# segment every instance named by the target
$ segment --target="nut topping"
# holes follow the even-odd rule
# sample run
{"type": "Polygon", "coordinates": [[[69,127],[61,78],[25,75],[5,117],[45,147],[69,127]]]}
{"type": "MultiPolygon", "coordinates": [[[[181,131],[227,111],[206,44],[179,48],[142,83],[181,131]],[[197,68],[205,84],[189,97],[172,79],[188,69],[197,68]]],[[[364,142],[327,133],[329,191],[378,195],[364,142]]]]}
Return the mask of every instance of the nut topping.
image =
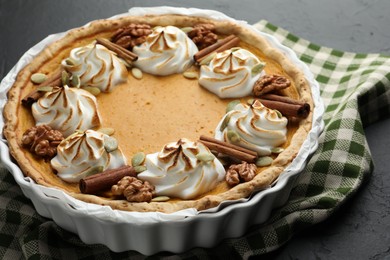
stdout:
{"type": "Polygon", "coordinates": [[[283,76],[277,75],[264,75],[264,76],[258,79],[254,85],[253,90],[253,95],[256,96],[260,96],[267,93],[277,90],[280,90],[289,87],[291,84],[290,80],[283,76]]]}
{"type": "Polygon", "coordinates": [[[134,177],[126,176],[121,179],[117,184],[112,186],[111,190],[114,195],[119,195],[119,196],[123,195],[129,202],[150,202],[155,194],[155,190],[154,186],[147,181],[143,181],[134,177]]]}
{"type": "Polygon", "coordinates": [[[30,78],[32,82],[36,84],[40,84],[46,81],[47,80],[47,76],[45,74],[41,73],[35,73],[30,77],[32,78],[30,78]]]}
{"type": "Polygon", "coordinates": [[[148,35],[152,33],[152,31],[151,26],[147,24],[136,24],[132,23],[126,27],[118,29],[114,36],[113,36],[111,41],[119,45],[124,48],[131,50],[134,46],[139,45],[146,41],[147,34],[148,35]]]}
{"type": "Polygon", "coordinates": [[[198,24],[193,27],[193,28],[188,34],[188,35],[193,41],[197,46],[199,49],[203,49],[217,42],[218,38],[218,37],[214,32],[215,28],[213,24],[198,24]]]}
{"type": "Polygon", "coordinates": [[[255,164],[251,164],[244,161],[240,164],[234,164],[229,167],[226,173],[226,175],[225,179],[228,184],[232,186],[239,184],[241,180],[242,181],[247,182],[251,180],[255,177],[256,173],[257,167],[255,164]]]}
{"type": "Polygon", "coordinates": [[[31,151],[39,156],[49,159],[53,157],[57,154],[57,147],[64,138],[61,132],[57,130],[53,130],[50,126],[46,125],[38,125],[40,126],[35,126],[29,129],[23,134],[22,139],[22,144],[27,147],[29,147],[31,151]]]}

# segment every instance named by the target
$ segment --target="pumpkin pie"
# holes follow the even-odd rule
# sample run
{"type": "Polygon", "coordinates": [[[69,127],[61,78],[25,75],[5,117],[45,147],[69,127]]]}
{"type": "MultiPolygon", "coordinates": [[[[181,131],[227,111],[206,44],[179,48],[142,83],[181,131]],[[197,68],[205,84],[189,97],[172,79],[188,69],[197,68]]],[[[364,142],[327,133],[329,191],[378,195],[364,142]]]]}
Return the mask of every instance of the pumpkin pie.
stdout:
{"type": "Polygon", "coordinates": [[[120,18],[94,21],[87,26],[71,30],[59,40],[49,45],[19,72],[15,83],[8,92],[8,101],[4,109],[5,126],[3,131],[12,155],[26,176],[30,177],[38,184],[62,190],[77,199],[122,210],[144,212],[157,211],[169,213],[188,208],[202,210],[214,207],[224,201],[245,198],[262,189],[268,188],[294,159],[311,129],[313,104],[310,86],[299,68],[258,33],[235,22],[172,14],[166,15],[125,16],[120,18]]]}

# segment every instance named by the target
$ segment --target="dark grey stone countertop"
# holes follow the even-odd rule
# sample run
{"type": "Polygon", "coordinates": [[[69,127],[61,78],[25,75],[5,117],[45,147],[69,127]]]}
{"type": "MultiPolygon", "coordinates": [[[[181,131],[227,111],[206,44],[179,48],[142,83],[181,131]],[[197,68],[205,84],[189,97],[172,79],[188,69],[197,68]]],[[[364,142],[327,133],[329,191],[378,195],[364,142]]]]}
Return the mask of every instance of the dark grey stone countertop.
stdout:
{"type": "MultiPolygon", "coordinates": [[[[0,80],[4,77],[25,51],[48,35],[80,26],[92,20],[109,17],[126,11],[133,6],[151,6],[162,5],[192,7],[218,10],[234,18],[254,23],[262,18],[316,44],[345,51],[390,54],[390,1],[386,0],[289,0],[276,0],[272,1],[258,0],[243,0],[239,1],[217,0],[182,1],[184,0],[158,1],[148,0],[128,1],[122,0],[118,1],[90,0],[77,1],[27,0],[0,0],[0,80]]],[[[386,119],[366,127],[366,134],[375,165],[375,169],[369,181],[329,219],[294,236],[288,244],[265,257],[273,259],[390,259],[390,124],[390,119],[386,119]]]]}

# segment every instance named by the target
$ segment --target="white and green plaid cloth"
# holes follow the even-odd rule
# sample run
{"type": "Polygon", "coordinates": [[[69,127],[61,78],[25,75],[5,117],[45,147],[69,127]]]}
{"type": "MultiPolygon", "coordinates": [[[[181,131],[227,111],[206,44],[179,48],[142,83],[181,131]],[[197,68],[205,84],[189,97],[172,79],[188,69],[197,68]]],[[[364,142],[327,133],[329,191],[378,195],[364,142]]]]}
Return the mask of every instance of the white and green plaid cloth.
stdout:
{"type": "MultiPolygon", "coordinates": [[[[225,240],[218,246],[212,249],[195,248],[178,256],[185,258],[224,258],[229,259],[233,257],[246,258],[250,256],[263,254],[275,250],[288,241],[294,233],[326,219],[352,195],[370,175],[373,170],[373,165],[364,133],[364,126],[390,115],[390,57],[378,54],[361,54],[345,52],[315,45],[265,21],[261,21],[255,26],[260,30],[274,36],[282,43],[296,52],[299,58],[308,65],[321,87],[321,93],[326,109],[324,117],[325,129],[320,138],[318,149],[310,160],[305,170],[301,173],[286,205],[274,211],[267,223],[254,227],[243,237],[225,240]]],[[[51,220],[43,218],[37,214],[30,200],[24,196],[11,175],[6,170],[0,169],[0,259],[28,258],[33,259],[120,259],[132,257],[144,258],[136,252],[113,253],[101,245],[86,245],[75,235],[60,228],[51,220]]],[[[159,258],[171,257],[171,253],[161,253],[155,256],[159,258]]]]}

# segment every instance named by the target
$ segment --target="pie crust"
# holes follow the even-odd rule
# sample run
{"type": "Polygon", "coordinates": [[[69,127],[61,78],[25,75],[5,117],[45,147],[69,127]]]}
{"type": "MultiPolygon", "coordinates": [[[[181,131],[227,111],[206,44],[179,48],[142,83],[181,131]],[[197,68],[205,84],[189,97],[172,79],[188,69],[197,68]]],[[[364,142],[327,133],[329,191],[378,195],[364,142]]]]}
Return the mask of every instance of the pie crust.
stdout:
{"type": "MultiPolygon", "coordinates": [[[[274,48],[263,38],[257,33],[231,21],[221,21],[198,17],[193,17],[178,15],[165,15],[151,16],[128,16],[110,20],[100,20],[92,22],[87,26],[71,30],[61,39],[46,47],[30,64],[20,71],[14,84],[8,93],[8,101],[4,109],[4,116],[5,124],[3,132],[8,142],[11,154],[25,175],[30,177],[39,184],[50,187],[54,187],[65,191],[76,199],[101,205],[108,205],[114,209],[144,212],[158,211],[168,213],[187,208],[202,210],[214,207],[227,200],[234,200],[248,197],[254,192],[269,187],[292,161],[296,156],[312,126],[312,117],[313,105],[311,89],[302,71],[298,68],[279,50],[274,48]],[[117,29],[125,26],[130,23],[145,23],[155,26],[169,26],[186,27],[201,23],[214,23],[217,33],[227,35],[234,34],[241,39],[240,46],[248,49],[266,63],[265,71],[270,74],[281,74],[290,79],[292,83],[290,87],[283,91],[284,95],[307,102],[312,108],[307,118],[299,120],[289,120],[288,137],[284,151],[275,158],[271,166],[259,168],[256,176],[253,180],[228,188],[223,184],[198,199],[190,200],[172,200],[165,202],[136,203],[123,200],[112,200],[109,195],[101,196],[81,194],[77,185],[67,183],[63,181],[54,174],[49,163],[37,158],[21,145],[21,137],[26,130],[35,124],[30,110],[20,105],[21,101],[34,87],[30,80],[32,74],[39,72],[44,73],[49,73],[57,68],[63,59],[69,55],[71,49],[88,44],[98,37],[109,38],[117,29]]],[[[122,111],[112,111],[112,99],[98,96],[99,110],[102,114],[104,126],[108,118],[114,118],[107,123],[118,131],[118,140],[127,157],[143,149],[147,153],[159,151],[166,142],[162,141],[156,144],[151,138],[140,136],[131,138],[143,141],[132,146],[126,144],[127,135],[135,125],[121,124],[124,130],[120,130],[114,119],[121,118],[122,111]]],[[[147,83],[151,81],[162,84],[166,82],[179,82],[191,85],[197,85],[196,81],[185,79],[180,75],[173,75],[165,78],[147,75],[139,81],[129,75],[128,85],[137,84],[141,86],[152,85],[147,83]]],[[[210,135],[223,115],[224,109],[220,115],[215,115],[216,121],[210,119],[204,114],[202,119],[196,124],[210,135]]],[[[230,100],[222,100],[200,89],[207,101],[214,99],[220,101],[215,107],[225,107],[230,100]]],[[[201,134],[201,130],[187,133],[186,137],[195,140],[201,134]]],[[[168,123],[152,118],[157,125],[167,127],[168,123]]],[[[145,121],[139,114],[133,117],[140,123],[145,121]]],[[[182,93],[190,101],[194,100],[187,92],[182,93]]],[[[142,126],[145,131],[140,133],[150,132],[151,127],[142,126]]],[[[150,92],[145,91],[144,97],[150,96],[150,92]]],[[[115,89],[113,95],[121,96],[115,89]]],[[[172,102],[172,108],[175,109],[176,103],[172,102]]],[[[196,112],[198,107],[191,110],[196,112]]],[[[165,138],[174,138],[170,136],[165,138]]]]}

